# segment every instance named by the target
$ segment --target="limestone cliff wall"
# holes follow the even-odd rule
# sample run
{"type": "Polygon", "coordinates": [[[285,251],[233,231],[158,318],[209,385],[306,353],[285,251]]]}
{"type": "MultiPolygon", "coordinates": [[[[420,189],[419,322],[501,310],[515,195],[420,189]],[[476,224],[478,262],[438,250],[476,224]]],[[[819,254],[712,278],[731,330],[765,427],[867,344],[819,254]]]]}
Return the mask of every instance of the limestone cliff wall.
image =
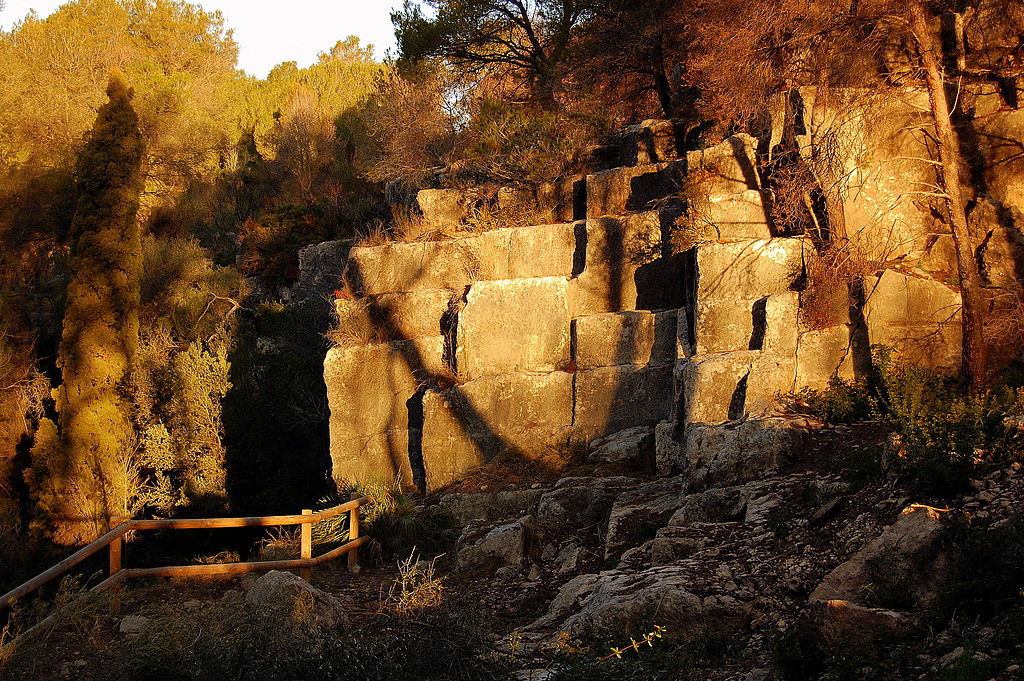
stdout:
{"type": "MultiPolygon", "coordinates": [[[[687,472],[696,484],[766,475],[799,440],[801,422],[777,412],[778,398],[806,386],[821,388],[835,375],[851,379],[864,369],[872,343],[886,343],[912,359],[950,371],[959,363],[959,296],[936,265],[943,235],[911,187],[925,176],[902,165],[908,144],[902,119],[893,116],[880,129],[857,122],[840,161],[846,184],[847,229],[872,250],[877,269],[838,294],[833,320],[808,326],[804,313],[808,271],[819,252],[811,238],[781,234],[771,220],[771,194],[758,175],[766,143],[743,134],[701,151],[680,152],[674,125],[651,121],[626,131],[612,159],[630,164],[531,189],[505,188],[496,194],[503,208],[550,219],[552,223],[501,229],[457,238],[352,248],[344,278],[355,295],[335,301],[343,341],[329,352],[324,367],[331,409],[331,451],[336,479],[399,479],[404,484],[435,490],[457,479],[469,469],[501,455],[530,457],[581,447],[597,458],[645,448],[661,472],[687,472]],[[708,454],[741,451],[723,463],[708,454]]],[[[437,226],[456,227],[480,193],[438,189],[419,193],[424,219],[437,226]]],[[[1016,179],[1004,178],[992,186],[1013,187],[1016,179]]]]}

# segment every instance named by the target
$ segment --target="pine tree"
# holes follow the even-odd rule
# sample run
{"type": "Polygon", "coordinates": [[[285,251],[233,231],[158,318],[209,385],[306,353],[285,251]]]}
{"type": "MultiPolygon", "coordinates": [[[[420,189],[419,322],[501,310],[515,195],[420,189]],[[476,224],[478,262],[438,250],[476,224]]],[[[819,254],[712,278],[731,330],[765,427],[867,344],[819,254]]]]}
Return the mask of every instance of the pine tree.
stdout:
{"type": "Polygon", "coordinates": [[[59,427],[40,428],[28,477],[44,523],[55,541],[65,544],[85,542],[103,532],[109,518],[127,513],[135,476],[131,464],[134,435],[129,398],[124,393],[138,344],[141,255],[141,238],[137,215],[142,184],[141,168],[143,145],[137,116],[131,104],[132,92],[115,73],[106,88],[109,101],[101,109],[77,164],[78,203],[71,227],[69,286],[58,363],[63,381],[55,393],[59,427]]]}

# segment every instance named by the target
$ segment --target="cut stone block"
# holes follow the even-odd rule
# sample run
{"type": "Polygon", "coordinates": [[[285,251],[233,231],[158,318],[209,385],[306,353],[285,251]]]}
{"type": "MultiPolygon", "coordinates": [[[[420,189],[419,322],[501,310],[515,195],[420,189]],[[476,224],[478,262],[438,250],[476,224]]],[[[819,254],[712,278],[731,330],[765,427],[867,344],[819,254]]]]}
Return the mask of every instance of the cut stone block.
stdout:
{"type": "MultiPolygon", "coordinates": [[[[662,260],[662,234],[660,213],[654,211],[633,215],[623,219],[601,218],[577,223],[577,255],[576,276],[570,283],[571,308],[573,317],[604,312],[613,312],[648,307],[654,289],[667,288],[678,289],[671,281],[659,281],[659,277],[644,277],[646,267],[662,260]]],[[[667,309],[680,305],[658,305],[667,309]]]]}
{"type": "Polygon", "coordinates": [[[704,245],[697,249],[698,282],[697,287],[697,300],[701,302],[722,299],[753,299],[784,292],[793,288],[804,274],[805,249],[814,250],[809,241],[801,238],[775,238],[769,239],[704,245]]]}
{"type": "Polygon", "coordinates": [[[539,220],[562,223],[585,219],[586,215],[586,182],[584,176],[576,176],[553,181],[540,184],[537,189],[537,216],[539,220]]]}
{"type": "Polygon", "coordinates": [[[648,365],[672,363],[676,356],[678,323],[675,310],[662,312],[632,311],[591,315],[577,318],[573,322],[575,361],[578,368],[582,370],[599,367],[625,364],[648,365]]]}
{"type": "Polygon", "coordinates": [[[570,323],[568,301],[568,283],[564,278],[548,277],[544,278],[478,282],[471,287],[458,321],[457,366],[459,375],[472,379],[518,371],[533,372],[549,372],[566,368],[570,360],[570,323]]]}
{"type": "Polygon", "coordinates": [[[689,217],[694,228],[698,230],[703,237],[717,241],[729,241],[763,239],[772,238],[762,194],[755,189],[740,193],[730,194],[715,194],[704,200],[699,199],[691,202],[691,211],[689,217]]]}
{"type": "Polygon", "coordinates": [[[675,377],[679,399],[679,407],[676,418],[685,424],[707,422],[713,423],[739,418],[743,412],[746,381],[752,365],[760,353],[751,350],[707,355],[697,355],[676,363],[675,377]]]}
{"type": "Polygon", "coordinates": [[[672,407],[672,365],[644,367],[632,365],[620,365],[580,371],[575,374],[575,393],[574,438],[589,441],[625,429],[642,425],[653,425],[669,417],[672,407]]]}
{"type": "Polygon", "coordinates": [[[797,352],[798,328],[800,301],[800,293],[793,291],[788,291],[770,296],[766,299],[764,312],[766,322],[762,347],[763,352],[783,357],[795,358],[797,352]]]}
{"type": "Polygon", "coordinates": [[[636,161],[640,165],[668,161],[680,158],[683,154],[685,130],[681,122],[666,120],[645,120],[638,126],[640,130],[637,140],[636,161]]]}
{"type": "MultiPolygon", "coordinates": [[[[696,354],[703,354],[755,349],[755,328],[755,317],[759,309],[763,315],[765,299],[752,300],[747,299],[717,300],[698,303],[696,307],[696,354]]],[[[760,335],[763,341],[763,324],[760,335]]]]}
{"type": "Polygon", "coordinates": [[[800,335],[798,341],[795,384],[797,389],[806,388],[820,390],[826,388],[833,375],[845,380],[853,380],[855,376],[852,344],[850,330],[846,324],[819,330],[805,332],[800,335]]]}
{"type": "Polygon", "coordinates": [[[587,205],[587,218],[593,218],[611,215],[618,215],[632,211],[646,210],[653,201],[670,196],[678,192],[682,184],[681,180],[686,165],[680,161],[616,168],[588,175],[586,179],[587,205]]]}
{"type": "Polygon", "coordinates": [[[423,400],[424,418],[422,452],[428,490],[435,490],[456,480],[468,470],[504,453],[528,457],[541,455],[560,444],[572,423],[572,375],[563,371],[543,375],[509,374],[478,379],[442,392],[428,391],[423,400]]]}
{"type": "Polygon", "coordinates": [[[760,188],[756,167],[756,158],[757,140],[748,134],[740,134],[728,138],[718,145],[687,153],[687,167],[690,174],[701,171],[701,187],[707,195],[739,193],[760,188]]]}
{"type": "Polygon", "coordinates": [[[444,343],[440,336],[413,340],[352,347],[335,347],[328,351],[325,361],[324,374],[331,416],[330,421],[331,441],[336,442],[396,430],[409,429],[408,408],[406,404],[430,375],[445,372],[442,358],[444,343]]]}
{"type": "Polygon", "coordinates": [[[351,339],[351,344],[365,344],[387,339],[405,340],[442,334],[441,321],[454,301],[455,293],[445,289],[428,289],[405,293],[382,294],[355,299],[339,299],[335,301],[335,308],[338,319],[338,331],[345,340],[351,339]]]}
{"type": "Polygon", "coordinates": [[[419,431],[404,429],[341,440],[331,439],[331,451],[334,482],[344,487],[346,483],[365,482],[372,482],[389,484],[398,481],[403,488],[413,488],[414,482],[409,453],[411,442],[420,439],[419,431]]]}
{"type": "Polygon", "coordinates": [[[508,245],[503,254],[507,260],[507,266],[502,279],[519,279],[545,277],[567,277],[572,276],[577,245],[574,224],[570,223],[550,224],[512,228],[504,231],[508,231],[508,245]]]}
{"type": "Polygon", "coordinates": [[[462,291],[473,279],[481,278],[481,238],[475,237],[455,240],[402,243],[390,243],[373,247],[356,247],[351,250],[345,277],[355,290],[366,295],[403,292],[425,289],[447,289],[462,291]]]}
{"type": "Polygon", "coordinates": [[[743,404],[743,416],[749,418],[762,416],[771,414],[780,397],[791,393],[794,387],[796,372],[796,361],[793,356],[775,355],[762,352],[752,361],[750,373],[747,378],[743,404]]]}
{"type": "Polygon", "coordinates": [[[462,222],[467,215],[467,196],[464,191],[455,189],[428,189],[417,192],[416,200],[425,221],[433,227],[440,228],[454,226],[462,222]]]}
{"type": "Polygon", "coordinates": [[[864,287],[865,295],[864,315],[871,344],[889,345],[903,358],[927,367],[952,371],[959,368],[962,350],[961,346],[960,295],[943,284],[934,280],[912,276],[886,269],[880,276],[865,277],[864,287]]]}

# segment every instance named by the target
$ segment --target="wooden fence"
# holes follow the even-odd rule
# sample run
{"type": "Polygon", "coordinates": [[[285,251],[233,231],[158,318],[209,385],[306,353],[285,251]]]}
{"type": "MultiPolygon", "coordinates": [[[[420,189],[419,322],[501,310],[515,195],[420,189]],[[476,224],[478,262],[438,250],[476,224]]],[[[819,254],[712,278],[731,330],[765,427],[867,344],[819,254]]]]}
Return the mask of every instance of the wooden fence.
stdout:
{"type": "MultiPolygon", "coordinates": [[[[8,608],[20,599],[67,572],[73,567],[105,548],[109,546],[109,570],[107,578],[92,590],[97,592],[106,590],[129,578],[152,577],[170,577],[232,574],[258,571],[299,569],[304,579],[310,580],[312,568],[347,554],[349,568],[358,566],[358,549],[369,541],[369,537],[360,535],[360,507],[371,500],[367,497],[354,494],[352,500],[329,509],[314,513],[310,510],[303,510],[301,515],[261,516],[256,517],[113,521],[110,531],[42,573],[0,597],[0,611],[8,608]],[[284,526],[300,525],[300,555],[298,559],[138,568],[123,568],[124,537],[128,532],[164,529],[201,529],[284,526]],[[312,527],[315,523],[347,512],[349,516],[349,536],[345,543],[316,557],[312,555],[312,527]]],[[[114,608],[120,607],[116,598],[114,608]]]]}

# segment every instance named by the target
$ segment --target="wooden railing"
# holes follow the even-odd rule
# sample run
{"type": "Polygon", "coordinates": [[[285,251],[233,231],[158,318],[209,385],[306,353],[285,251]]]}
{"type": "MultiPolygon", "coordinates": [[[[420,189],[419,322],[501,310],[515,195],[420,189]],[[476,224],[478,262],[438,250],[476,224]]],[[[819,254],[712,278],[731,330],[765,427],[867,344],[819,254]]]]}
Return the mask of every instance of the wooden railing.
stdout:
{"type": "Polygon", "coordinates": [[[91,590],[99,592],[106,590],[128,578],[221,575],[257,571],[299,569],[304,579],[310,580],[312,568],[347,554],[350,570],[358,565],[358,549],[369,541],[369,537],[360,536],[360,507],[370,501],[368,497],[353,494],[352,500],[329,509],[317,512],[303,510],[301,515],[293,515],[222,518],[112,521],[113,526],[110,531],[42,573],[0,597],[0,612],[22,598],[69,571],[73,567],[109,546],[109,570],[107,578],[91,590]],[[124,537],[128,532],[164,529],[203,529],[283,526],[300,525],[300,555],[299,559],[172,566],[149,568],[123,568],[124,537]],[[312,525],[345,512],[349,512],[349,527],[348,540],[343,544],[316,557],[312,556],[312,525]]]}

